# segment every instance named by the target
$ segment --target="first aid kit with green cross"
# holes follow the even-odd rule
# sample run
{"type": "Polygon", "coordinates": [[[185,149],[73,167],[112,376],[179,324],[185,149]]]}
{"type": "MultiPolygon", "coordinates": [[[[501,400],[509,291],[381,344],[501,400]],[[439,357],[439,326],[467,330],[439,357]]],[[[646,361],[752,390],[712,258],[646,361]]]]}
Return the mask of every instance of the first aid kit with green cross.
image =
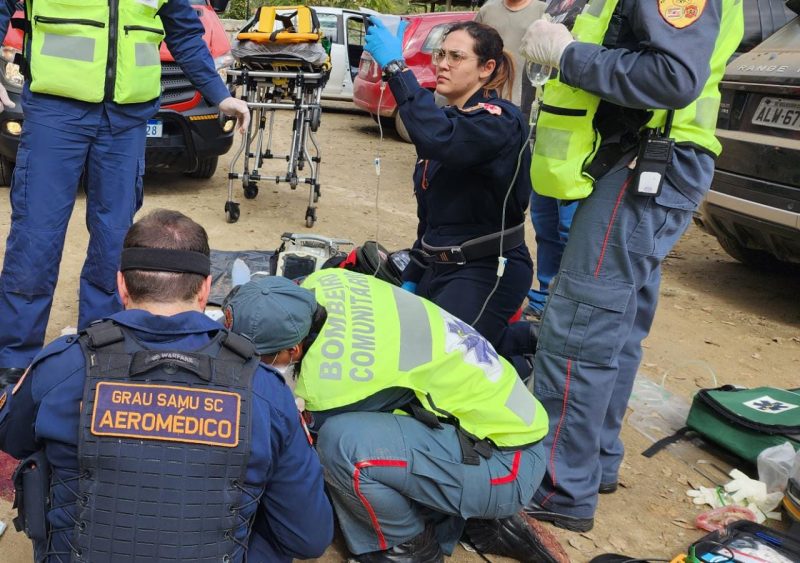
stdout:
{"type": "Polygon", "coordinates": [[[743,388],[731,385],[702,389],[695,394],[684,427],[673,434],[659,440],[641,453],[646,457],[652,457],[667,446],[680,440],[688,434],[696,434],[747,461],[755,464],[759,453],[767,448],[788,442],[796,450],[800,450],[800,389],[789,390],[772,387],[743,388]]]}
{"type": "Polygon", "coordinates": [[[688,428],[745,460],[755,463],[759,453],[769,447],[789,442],[797,451],[800,447],[800,390],[789,390],[772,387],[742,388],[726,385],[721,387],[701,390],[695,395],[686,422],[688,428]]]}

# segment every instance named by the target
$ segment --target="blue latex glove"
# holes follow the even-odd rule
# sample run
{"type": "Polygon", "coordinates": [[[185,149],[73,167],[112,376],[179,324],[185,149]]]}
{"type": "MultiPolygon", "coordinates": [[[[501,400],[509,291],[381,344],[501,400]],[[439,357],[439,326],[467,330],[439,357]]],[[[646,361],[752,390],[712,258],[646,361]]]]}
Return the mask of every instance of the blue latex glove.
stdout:
{"type": "Polygon", "coordinates": [[[378,17],[370,16],[371,25],[368,30],[364,47],[378,64],[382,67],[393,61],[403,59],[402,50],[402,40],[407,23],[404,19],[400,22],[396,36],[392,34],[378,17]]]}
{"type": "Polygon", "coordinates": [[[402,283],[401,288],[402,289],[409,292],[413,294],[415,294],[417,286],[417,283],[409,281],[406,281],[402,283]]]}

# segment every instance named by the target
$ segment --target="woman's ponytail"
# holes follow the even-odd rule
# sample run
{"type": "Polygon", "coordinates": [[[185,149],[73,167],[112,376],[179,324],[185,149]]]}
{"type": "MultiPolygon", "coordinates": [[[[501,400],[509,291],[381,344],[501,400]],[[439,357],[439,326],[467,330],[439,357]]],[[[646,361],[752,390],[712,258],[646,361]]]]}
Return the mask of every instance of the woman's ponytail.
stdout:
{"type": "Polygon", "coordinates": [[[512,96],[513,86],[517,70],[512,56],[507,50],[503,50],[501,55],[496,62],[496,67],[489,80],[484,87],[485,91],[496,90],[499,96],[506,99],[511,99],[512,96]]]}

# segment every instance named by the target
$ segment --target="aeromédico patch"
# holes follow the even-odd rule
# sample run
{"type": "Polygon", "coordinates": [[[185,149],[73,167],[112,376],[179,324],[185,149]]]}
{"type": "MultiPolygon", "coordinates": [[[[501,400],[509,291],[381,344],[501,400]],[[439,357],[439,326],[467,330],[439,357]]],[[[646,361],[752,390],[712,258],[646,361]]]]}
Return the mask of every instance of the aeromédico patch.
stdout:
{"type": "Polygon", "coordinates": [[[113,436],[201,444],[225,447],[237,447],[239,440],[240,397],[235,393],[175,386],[99,382],[97,386],[91,424],[91,434],[102,436],[113,436]]]}

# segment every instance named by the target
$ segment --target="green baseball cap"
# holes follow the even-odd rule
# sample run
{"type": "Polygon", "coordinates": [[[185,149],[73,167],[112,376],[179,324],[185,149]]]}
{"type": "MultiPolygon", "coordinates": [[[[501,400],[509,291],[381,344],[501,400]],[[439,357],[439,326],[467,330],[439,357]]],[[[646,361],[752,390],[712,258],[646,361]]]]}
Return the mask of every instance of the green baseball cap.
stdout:
{"type": "Polygon", "coordinates": [[[302,341],[309,333],[317,303],[313,292],[301,287],[285,277],[277,276],[264,276],[236,287],[226,297],[222,305],[225,326],[234,332],[246,336],[254,343],[257,353],[261,355],[272,354],[291,347],[302,341]]]}

